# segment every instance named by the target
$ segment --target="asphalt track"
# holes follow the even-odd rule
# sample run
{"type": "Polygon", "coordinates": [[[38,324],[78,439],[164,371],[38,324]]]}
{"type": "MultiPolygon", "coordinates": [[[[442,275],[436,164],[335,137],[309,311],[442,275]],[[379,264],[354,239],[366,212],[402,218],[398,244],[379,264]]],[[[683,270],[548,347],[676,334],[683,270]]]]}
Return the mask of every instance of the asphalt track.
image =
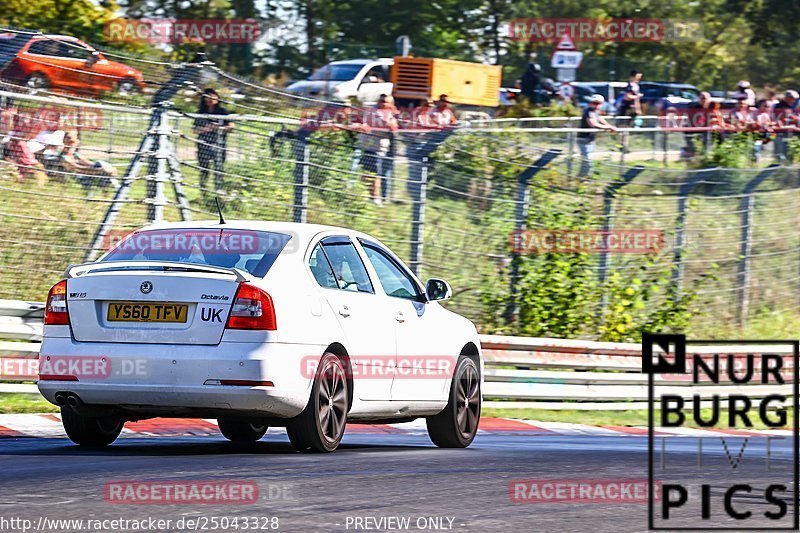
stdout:
{"type": "MultiPolygon", "coordinates": [[[[587,480],[647,480],[647,439],[643,437],[491,435],[479,435],[471,447],[463,450],[435,449],[424,434],[346,434],[342,447],[333,454],[295,454],[283,433],[272,430],[256,445],[234,445],[214,436],[121,438],[110,448],[98,451],[81,450],[63,438],[0,438],[0,519],[27,518],[37,527],[40,519],[166,519],[228,517],[278,517],[278,532],[395,531],[395,523],[363,521],[368,518],[410,517],[409,531],[438,530],[416,520],[442,516],[439,531],[549,531],[634,532],[647,530],[647,505],[642,503],[513,503],[508,489],[512,480],[582,479],[587,480]],[[107,502],[104,493],[107,482],[146,481],[250,480],[258,484],[260,494],[258,503],[154,504],[127,505],[107,502]]],[[[666,440],[670,478],[725,486],[735,477],[763,482],[790,478],[790,448],[774,446],[772,471],[767,472],[763,464],[765,439],[751,438],[738,469],[731,469],[719,439],[707,439],[704,448],[704,478],[698,478],[697,438],[673,437],[666,440]]],[[[701,526],[697,513],[673,519],[671,526],[701,526]]],[[[717,503],[713,515],[718,524],[736,528],[737,523],[720,515],[717,503]]],[[[737,456],[744,438],[727,437],[732,456],[737,456]]],[[[766,505],[744,501],[756,513],[767,509],[766,505]]],[[[78,527],[60,529],[39,526],[42,531],[73,531],[78,527]]],[[[227,531],[250,531],[254,529],[230,526],[227,531]]],[[[158,531],[195,530],[173,526],[158,531]]],[[[15,531],[7,521],[2,531],[15,531]]]]}

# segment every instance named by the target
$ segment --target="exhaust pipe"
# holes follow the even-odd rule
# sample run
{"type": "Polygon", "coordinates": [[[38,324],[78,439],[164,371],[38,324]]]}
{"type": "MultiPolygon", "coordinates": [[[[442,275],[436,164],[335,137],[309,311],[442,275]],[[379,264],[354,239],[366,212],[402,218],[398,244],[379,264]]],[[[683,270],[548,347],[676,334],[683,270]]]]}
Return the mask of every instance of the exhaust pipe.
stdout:
{"type": "Polygon", "coordinates": [[[65,393],[60,392],[55,394],[55,400],[57,404],[58,405],[63,407],[63,406],[67,405],[67,397],[65,393]]]}
{"type": "Polygon", "coordinates": [[[62,393],[62,395],[69,407],[79,415],[93,417],[102,417],[111,415],[114,413],[113,409],[109,407],[85,404],[75,393],[62,393]]]}

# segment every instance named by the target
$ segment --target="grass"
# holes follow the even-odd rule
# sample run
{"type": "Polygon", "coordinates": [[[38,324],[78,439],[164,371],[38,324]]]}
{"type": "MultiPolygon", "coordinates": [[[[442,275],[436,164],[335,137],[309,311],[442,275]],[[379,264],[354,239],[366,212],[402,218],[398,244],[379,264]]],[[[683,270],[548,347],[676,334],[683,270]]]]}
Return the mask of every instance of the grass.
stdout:
{"type": "Polygon", "coordinates": [[[57,407],[47,401],[41,396],[37,394],[26,394],[10,393],[8,394],[0,394],[0,414],[48,413],[52,413],[60,411],[57,407]]]}

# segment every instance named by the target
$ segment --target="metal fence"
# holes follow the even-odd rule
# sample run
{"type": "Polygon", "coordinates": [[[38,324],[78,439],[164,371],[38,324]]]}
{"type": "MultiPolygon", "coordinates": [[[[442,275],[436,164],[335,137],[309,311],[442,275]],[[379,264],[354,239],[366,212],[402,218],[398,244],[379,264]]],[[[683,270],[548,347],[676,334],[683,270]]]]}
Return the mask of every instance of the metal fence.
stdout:
{"type": "MultiPolygon", "coordinates": [[[[531,297],[524,274],[559,259],[558,254],[534,254],[513,249],[515,234],[530,229],[645,230],[663,232],[663,247],[649,255],[593,251],[584,263],[585,277],[598,280],[596,301],[580,304],[589,308],[612,309],[618,304],[607,285],[666,277],[684,291],[696,293],[697,318],[691,324],[740,324],[763,313],[796,312],[800,303],[800,239],[797,234],[798,174],[793,167],[768,167],[767,159],[749,169],[710,168],[697,170],[677,161],[687,134],[660,130],[653,116],[639,128],[625,129],[626,138],[600,133],[592,177],[578,179],[575,118],[474,121],[438,131],[411,128],[365,133],[346,127],[302,128],[302,112],[328,103],[296,98],[232,77],[208,65],[158,65],[159,90],[137,100],[119,97],[113,105],[56,94],[0,91],[0,96],[11,96],[22,110],[54,107],[75,121],[66,128],[79,130],[81,155],[105,162],[117,175],[87,173],[59,166],[60,146],[46,147],[38,154],[48,182],[22,176],[20,165],[7,160],[0,164],[0,267],[0,297],[42,299],[67,264],[95,258],[122,234],[153,220],[215,219],[215,198],[223,203],[227,218],[290,220],[349,226],[376,235],[393,248],[422,277],[443,277],[452,283],[456,296],[447,304],[489,330],[500,331],[515,318],[514,299],[531,297]],[[191,113],[203,84],[224,87],[222,101],[233,124],[220,166],[212,169],[202,151],[214,146],[195,132],[196,120],[206,118],[191,113]]],[[[575,336],[598,336],[589,326],[575,336]]],[[[653,294],[649,304],[657,308],[663,296],[653,294]]]]}
{"type": "MultiPolygon", "coordinates": [[[[559,339],[484,335],[480,338],[485,362],[483,394],[486,407],[503,408],[534,408],[552,410],[616,410],[647,409],[648,389],[648,376],[642,373],[641,344],[596,342],[559,339]]],[[[39,346],[37,342],[0,342],[0,392],[39,393],[32,383],[38,379],[36,362],[39,346]]],[[[660,394],[674,393],[683,396],[697,393],[704,405],[716,395],[728,394],[737,389],[754,399],[779,392],[791,395],[792,383],[783,384],[781,391],[776,391],[775,386],[738,386],[724,379],[718,384],[709,382],[693,385],[691,379],[677,375],[659,375],[654,379],[660,394]]],[[[41,340],[43,304],[17,301],[0,300],[0,338],[41,340]]],[[[709,354],[732,354],[739,358],[759,351],[743,346],[699,346],[692,349],[692,353],[709,354]]],[[[774,345],[770,347],[770,354],[793,354],[793,346],[774,345]]]]}

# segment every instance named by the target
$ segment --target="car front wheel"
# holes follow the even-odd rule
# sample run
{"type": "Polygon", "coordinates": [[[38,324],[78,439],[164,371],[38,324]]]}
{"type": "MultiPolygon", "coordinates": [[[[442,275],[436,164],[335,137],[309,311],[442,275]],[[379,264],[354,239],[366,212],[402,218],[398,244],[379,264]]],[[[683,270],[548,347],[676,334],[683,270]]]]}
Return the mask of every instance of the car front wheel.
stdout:
{"type": "Polygon", "coordinates": [[[92,417],[80,415],[69,407],[61,407],[61,414],[62,423],[69,439],[80,446],[89,447],[103,447],[112,443],[116,440],[124,426],[124,420],[116,416],[92,417]]]}
{"type": "Polygon", "coordinates": [[[468,357],[461,356],[456,367],[451,385],[449,401],[445,409],[437,415],[426,419],[429,437],[435,445],[445,448],[464,448],[470,445],[474,439],[477,432],[480,418],[481,404],[480,375],[476,363],[468,357]]]}
{"type": "Polygon", "coordinates": [[[256,442],[264,436],[269,426],[258,423],[254,423],[248,420],[233,418],[219,418],[218,423],[220,431],[225,438],[232,442],[239,443],[249,443],[256,442]]]}
{"type": "Polygon", "coordinates": [[[45,90],[50,87],[50,83],[48,79],[44,74],[38,73],[33,73],[26,79],[26,85],[32,90],[45,90]]]}
{"type": "Polygon", "coordinates": [[[309,401],[303,412],[289,422],[286,429],[291,443],[299,451],[332,452],[339,446],[345,430],[348,411],[348,387],[344,365],[339,357],[331,353],[325,353],[321,359],[313,385],[309,401]]]}

